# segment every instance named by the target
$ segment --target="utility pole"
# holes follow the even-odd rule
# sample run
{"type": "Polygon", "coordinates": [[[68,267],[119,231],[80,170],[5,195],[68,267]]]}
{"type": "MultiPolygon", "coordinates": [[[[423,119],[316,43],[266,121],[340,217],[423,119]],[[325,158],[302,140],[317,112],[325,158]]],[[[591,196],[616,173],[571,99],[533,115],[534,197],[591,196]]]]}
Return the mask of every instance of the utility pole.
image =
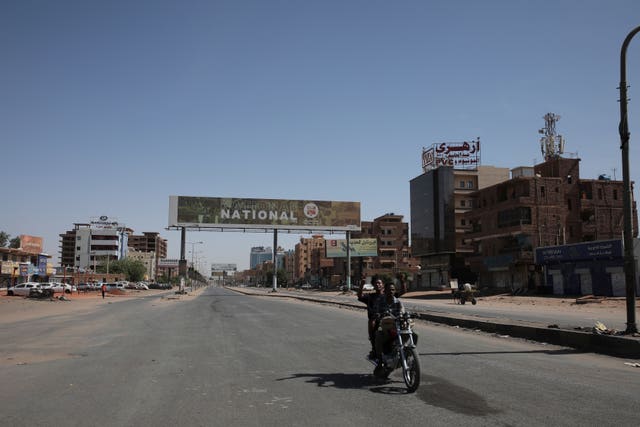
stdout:
{"type": "Polygon", "coordinates": [[[638,332],[636,322],[635,305],[636,283],[635,264],[632,227],[632,219],[633,213],[631,200],[632,196],[630,183],[629,148],[630,133],[628,128],[627,107],[626,56],[626,51],[631,40],[640,30],[640,26],[632,30],[627,36],[622,44],[620,62],[620,117],[619,132],[621,140],[623,187],[624,251],[624,264],[626,293],[627,323],[626,334],[633,334],[638,332]]]}

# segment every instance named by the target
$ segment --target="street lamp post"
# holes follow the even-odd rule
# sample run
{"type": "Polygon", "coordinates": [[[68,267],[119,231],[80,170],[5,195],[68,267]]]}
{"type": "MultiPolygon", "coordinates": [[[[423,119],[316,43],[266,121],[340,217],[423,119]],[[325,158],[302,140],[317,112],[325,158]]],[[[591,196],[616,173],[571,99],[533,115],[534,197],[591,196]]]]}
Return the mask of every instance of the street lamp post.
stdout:
{"type": "Polygon", "coordinates": [[[636,280],[635,273],[635,265],[632,230],[632,215],[631,192],[629,162],[629,143],[630,135],[628,127],[627,112],[626,52],[631,39],[640,31],[640,26],[632,30],[627,36],[622,44],[620,62],[620,117],[619,132],[621,140],[621,144],[623,177],[623,208],[624,230],[624,263],[626,294],[627,320],[627,327],[625,333],[630,334],[637,333],[635,309],[636,280]]]}
{"type": "Polygon", "coordinates": [[[191,254],[192,256],[192,287],[193,285],[193,277],[195,274],[195,266],[194,262],[195,254],[195,245],[198,244],[202,244],[205,242],[201,241],[197,241],[199,242],[186,242],[187,244],[191,244],[192,246],[191,254]]]}

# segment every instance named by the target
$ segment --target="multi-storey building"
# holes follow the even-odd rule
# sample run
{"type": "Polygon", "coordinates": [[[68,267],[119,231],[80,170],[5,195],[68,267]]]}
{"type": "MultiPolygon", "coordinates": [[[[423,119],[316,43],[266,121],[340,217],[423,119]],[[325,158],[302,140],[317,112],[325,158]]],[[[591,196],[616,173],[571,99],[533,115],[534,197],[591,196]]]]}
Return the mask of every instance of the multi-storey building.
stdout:
{"type": "Polygon", "coordinates": [[[465,257],[473,253],[473,245],[463,237],[472,228],[464,214],[472,209],[473,194],[477,190],[509,179],[509,169],[490,166],[478,166],[473,169],[456,169],[450,166],[440,166],[426,172],[410,181],[411,227],[411,245],[412,255],[420,259],[420,271],[415,282],[418,287],[446,287],[451,278],[467,281],[475,281],[475,275],[465,264],[465,257]]]}
{"type": "Polygon", "coordinates": [[[321,278],[328,273],[322,269],[332,269],[334,260],[325,258],[325,240],[323,235],[312,235],[312,238],[301,238],[299,243],[295,245],[295,275],[294,280],[297,282],[305,281],[313,283],[319,283],[321,278]]]}
{"type": "MultiPolygon", "coordinates": [[[[472,194],[474,209],[466,213],[464,217],[471,228],[464,237],[474,248],[474,255],[467,259],[468,266],[478,274],[480,286],[495,288],[517,289],[534,288],[545,285],[545,280],[541,266],[536,266],[533,253],[537,247],[566,245],[595,240],[621,239],[623,211],[622,193],[623,189],[622,182],[605,179],[580,179],[579,158],[563,158],[555,156],[532,168],[522,167],[514,169],[510,180],[480,190],[472,194]]],[[[637,237],[637,216],[635,202],[633,202],[634,237],[637,237]]]]}
{"type": "Polygon", "coordinates": [[[283,258],[283,267],[285,271],[288,285],[294,284],[295,280],[294,278],[296,269],[295,258],[295,250],[288,250],[283,252],[284,257],[283,258]]]}
{"type": "Polygon", "coordinates": [[[167,240],[161,237],[158,232],[143,232],[142,235],[137,235],[133,234],[129,235],[128,242],[129,247],[141,252],[156,252],[156,259],[164,259],[167,255],[167,240]]]}
{"type": "Polygon", "coordinates": [[[260,247],[252,247],[250,254],[250,269],[254,269],[261,264],[267,261],[272,261],[273,257],[272,248],[268,247],[258,246],[260,247]]]}
{"type": "Polygon", "coordinates": [[[140,253],[147,254],[143,256],[145,265],[148,265],[147,269],[148,280],[155,280],[158,269],[158,261],[161,259],[165,259],[167,255],[167,240],[161,237],[158,232],[143,232],[143,235],[138,235],[130,234],[128,240],[129,248],[140,253]],[[148,255],[153,253],[153,256],[148,255]]]}
{"type": "Polygon", "coordinates": [[[390,275],[401,272],[411,273],[417,270],[418,260],[411,257],[409,242],[409,224],[402,221],[403,216],[392,213],[388,213],[369,221],[361,221],[361,231],[351,233],[351,238],[372,238],[377,240],[378,256],[352,259],[355,270],[362,270],[362,274],[369,277],[378,274],[386,274],[390,275]]]}
{"type": "Polygon", "coordinates": [[[98,265],[109,265],[109,261],[122,259],[127,256],[128,248],[128,238],[132,231],[123,226],[116,221],[104,216],[92,220],[89,224],[79,223],[74,224],[74,229],[60,235],[61,239],[61,245],[60,260],[61,266],[72,267],[79,269],[94,269],[98,265]]]}
{"type": "Polygon", "coordinates": [[[113,218],[103,216],[98,218],[92,218],[89,223],[74,223],[74,229],[60,235],[60,250],[59,257],[61,266],[74,267],[78,270],[94,270],[97,265],[108,265],[111,261],[123,259],[129,255],[129,247],[136,254],[134,258],[141,260],[147,267],[147,277],[154,280],[158,269],[158,260],[166,258],[167,254],[167,240],[163,238],[156,232],[145,232],[141,235],[134,235],[132,229],[126,227],[113,218]]]}

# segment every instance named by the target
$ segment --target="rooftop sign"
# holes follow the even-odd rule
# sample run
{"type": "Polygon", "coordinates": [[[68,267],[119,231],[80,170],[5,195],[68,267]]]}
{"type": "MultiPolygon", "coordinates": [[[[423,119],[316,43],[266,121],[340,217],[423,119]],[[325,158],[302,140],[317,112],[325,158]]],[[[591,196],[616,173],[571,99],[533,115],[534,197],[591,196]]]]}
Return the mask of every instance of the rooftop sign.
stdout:
{"type": "Polygon", "coordinates": [[[429,148],[423,148],[422,155],[422,164],[423,172],[427,172],[442,166],[451,166],[457,169],[476,169],[480,164],[480,141],[479,138],[474,141],[458,143],[444,143],[434,144],[429,148]]]}

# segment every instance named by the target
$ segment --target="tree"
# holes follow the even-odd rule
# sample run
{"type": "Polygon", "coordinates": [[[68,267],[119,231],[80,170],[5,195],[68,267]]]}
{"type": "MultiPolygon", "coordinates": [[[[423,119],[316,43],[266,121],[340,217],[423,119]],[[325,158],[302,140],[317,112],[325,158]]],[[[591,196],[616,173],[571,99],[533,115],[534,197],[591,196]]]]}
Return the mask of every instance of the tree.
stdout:
{"type": "MultiPolygon", "coordinates": [[[[286,271],[283,269],[278,269],[277,272],[277,279],[278,285],[285,286],[286,286],[287,282],[287,278],[286,271]]],[[[266,274],[266,283],[268,284],[272,284],[273,280],[273,272],[269,270],[266,274]]]]}
{"type": "Polygon", "coordinates": [[[9,248],[12,248],[17,249],[21,247],[21,241],[19,237],[14,237],[16,238],[11,239],[9,243],[9,248]]]}
{"type": "MultiPolygon", "coordinates": [[[[109,266],[109,273],[120,274],[124,274],[126,279],[126,280],[134,282],[141,281],[144,277],[146,270],[145,264],[141,261],[128,258],[110,261],[109,266]]],[[[102,265],[99,269],[106,273],[106,265],[102,265]]]]}
{"type": "Polygon", "coordinates": [[[7,233],[3,231],[0,231],[0,247],[6,247],[8,242],[10,238],[10,235],[7,233]]]}

